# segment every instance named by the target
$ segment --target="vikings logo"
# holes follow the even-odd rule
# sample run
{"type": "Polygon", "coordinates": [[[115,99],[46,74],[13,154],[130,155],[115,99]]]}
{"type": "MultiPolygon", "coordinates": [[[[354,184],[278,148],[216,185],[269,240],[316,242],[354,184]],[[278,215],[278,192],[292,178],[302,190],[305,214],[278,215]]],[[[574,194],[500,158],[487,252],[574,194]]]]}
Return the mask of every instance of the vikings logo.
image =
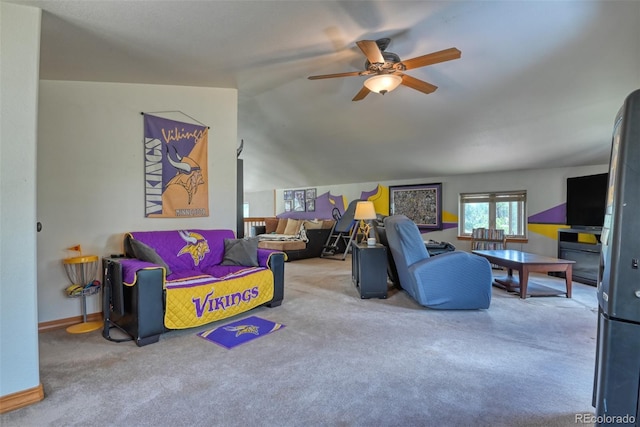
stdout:
{"type": "Polygon", "coordinates": [[[237,337],[244,334],[249,333],[256,335],[260,335],[258,331],[259,327],[254,325],[242,325],[238,326],[227,326],[222,329],[232,332],[236,332],[235,337],[237,337]]]}
{"type": "Polygon", "coordinates": [[[174,185],[180,185],[187,191],[189,204],[191,203],[193,196],[197,191],[199,185],[204,184],[201,168],[193,159],[185,156],[183,157],[179,155],[174,147],[174,151],[177,161],[172,159],[169,153],[168,147],[167,146],[166,151],[167,158],[170,164],[177,170],[177,174],[167,182],[167,186],[174,185]]]}
{"type": "Polygon", "coordinates": [[[203,236],[197,233],[185,231],[179,231],[180,236],[187,244],[179,251],[178,256],[180,256],[186,253],[190,254],[194,262],[195,266],[198,266],[200,261],[204,259],[206,253],[209,253],[210,251],[208,243],[203,236]]]}

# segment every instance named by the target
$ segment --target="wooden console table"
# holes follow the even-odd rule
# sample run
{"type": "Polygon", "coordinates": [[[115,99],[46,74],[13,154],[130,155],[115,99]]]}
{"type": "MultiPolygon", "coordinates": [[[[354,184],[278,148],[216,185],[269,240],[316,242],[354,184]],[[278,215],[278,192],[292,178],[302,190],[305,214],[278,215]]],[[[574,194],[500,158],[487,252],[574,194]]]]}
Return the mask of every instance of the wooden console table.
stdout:
{"type": "MultiPolygon", "coordinates": [[[[473,253],[484,257],[494,264],[508,268],[508,274],[506,278],[502,279],[494,279],[495,283],[499,286],[511,292],[515,292],[519,290],[520,298],[525,299],[527,295],[528,277],[531,272],[549,273],[550,272],[564,272],[566,285],[566,297],[571,299],[572,281],[572,266],[576,261],[549,257],[513,250],[474,250],[473,253]],[[518,270],[518,279],[513,278],[513,270],[518,270]]],[[[543,296],[558,295],[559,292],[538,293],[534,296],[543,296]]]]}

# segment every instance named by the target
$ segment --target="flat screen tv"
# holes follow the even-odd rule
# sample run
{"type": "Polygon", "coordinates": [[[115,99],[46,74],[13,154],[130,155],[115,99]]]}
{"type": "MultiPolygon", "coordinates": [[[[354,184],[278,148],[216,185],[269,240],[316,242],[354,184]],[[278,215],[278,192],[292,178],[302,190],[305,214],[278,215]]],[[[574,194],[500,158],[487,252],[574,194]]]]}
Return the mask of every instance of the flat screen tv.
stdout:
{"type": "Polygon", "coordinates": [[[567,181],[566,220],[566,224],[576,228],[599,228],[603,227],[606,204],[606,197],[608,185],[608,173],[568,178],[567,181]]]}

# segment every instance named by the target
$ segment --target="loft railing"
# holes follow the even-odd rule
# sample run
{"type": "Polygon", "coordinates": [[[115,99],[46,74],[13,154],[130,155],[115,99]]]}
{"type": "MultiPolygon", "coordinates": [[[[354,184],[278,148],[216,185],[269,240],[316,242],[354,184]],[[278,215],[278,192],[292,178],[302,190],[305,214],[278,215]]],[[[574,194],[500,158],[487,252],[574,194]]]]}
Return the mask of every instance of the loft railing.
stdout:
{"type": "Polygon", "coordinates": [[[261,226],[265,225],[265,219],[268,217],[245,217],[244,220],[244,235],[247,236],[251,236],[251,230],[253,226],[261,226]]]}

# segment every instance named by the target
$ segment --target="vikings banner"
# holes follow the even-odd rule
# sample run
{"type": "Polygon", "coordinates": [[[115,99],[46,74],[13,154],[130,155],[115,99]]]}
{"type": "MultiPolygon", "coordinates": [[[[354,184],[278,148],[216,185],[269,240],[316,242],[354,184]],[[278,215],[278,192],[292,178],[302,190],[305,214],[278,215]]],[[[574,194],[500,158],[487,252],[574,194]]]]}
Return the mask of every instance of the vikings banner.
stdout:
{"type": "Polygon", "coordinates": [[[144,114],[145,209],[145,216],[153,218],[205,217],[209,216],[207,159],[208,127],[144,114]]]}

